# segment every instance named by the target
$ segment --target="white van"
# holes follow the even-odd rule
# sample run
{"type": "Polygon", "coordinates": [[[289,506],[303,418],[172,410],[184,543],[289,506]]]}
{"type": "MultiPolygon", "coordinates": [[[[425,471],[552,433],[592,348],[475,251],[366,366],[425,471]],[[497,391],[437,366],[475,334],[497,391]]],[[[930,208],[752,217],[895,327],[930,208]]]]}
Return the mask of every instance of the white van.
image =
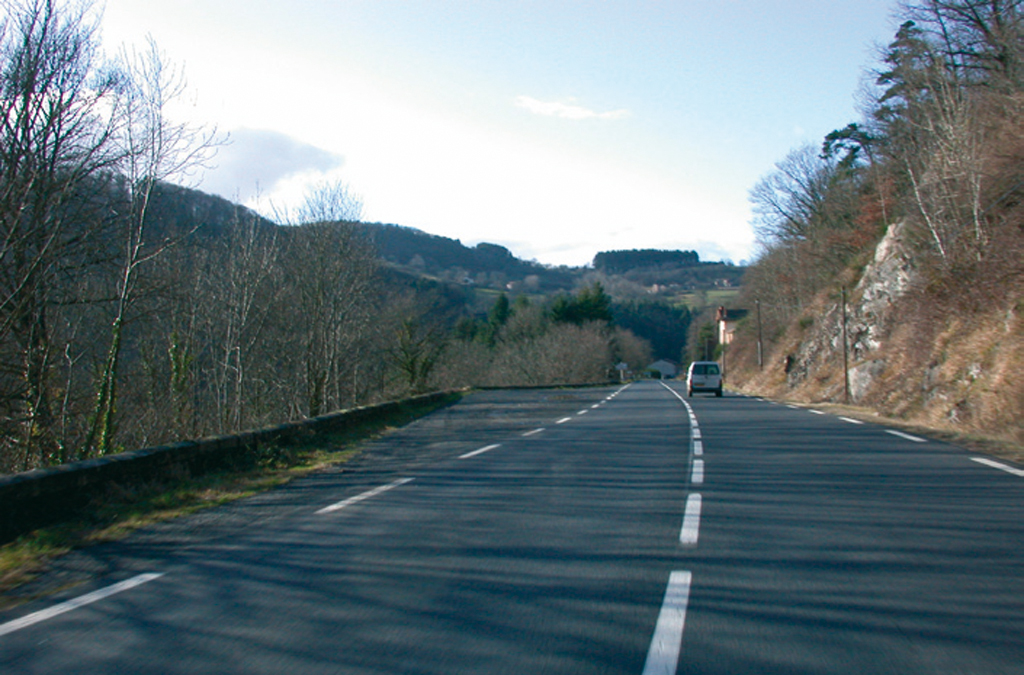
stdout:
{"type": "Polygon", "coordinates": [[[718,397],[723,396],[723,380],[719,363],[711,361],[697,361],[690,364],[687,373],[686,383],[688,396],[692,397],[695,392],[713,392],[718,397]]]}

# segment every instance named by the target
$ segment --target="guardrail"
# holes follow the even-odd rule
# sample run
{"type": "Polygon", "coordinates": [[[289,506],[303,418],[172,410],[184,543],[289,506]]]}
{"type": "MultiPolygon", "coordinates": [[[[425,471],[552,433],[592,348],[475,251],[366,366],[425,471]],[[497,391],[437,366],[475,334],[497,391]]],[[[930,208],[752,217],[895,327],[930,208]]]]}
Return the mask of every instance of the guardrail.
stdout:
{"type": "Polygon", "coordinates": [[[113,485],[145,484],[173,472],[195,475],[252,464],[262,447],[295,442],[319,433],[341,431],[348,427],[384,418],[411,404],[428,405],[456,395],[452,392],[439,392],[401,400],[347,410],[273,427],[143,449],[0,477],[0,545],[35,529],[66,520],[69,513],[100,497],[113,485]]]}

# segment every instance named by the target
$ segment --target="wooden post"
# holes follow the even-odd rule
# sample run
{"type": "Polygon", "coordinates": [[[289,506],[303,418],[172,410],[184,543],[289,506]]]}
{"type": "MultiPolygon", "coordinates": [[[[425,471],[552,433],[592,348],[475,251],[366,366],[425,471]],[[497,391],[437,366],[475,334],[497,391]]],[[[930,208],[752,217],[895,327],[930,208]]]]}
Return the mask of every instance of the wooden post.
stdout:
{"type": "Polygon", "coordinates": [[[763,346],[762,333],[761,310],[760,300],[756,300],[755,302],[757,314],[758,335],[757,344],[757,354],[759,370],[763,370],[763,346]]]}
{"type": "Polygon", "coordinates": [[[848,364],[848,349],[847,326],[847,307],[846,290],[843,286],[841,289],[842,306],[842,330],[843,352],[844,399],[848,405],[850,402],[850,388],[848,364]]]}

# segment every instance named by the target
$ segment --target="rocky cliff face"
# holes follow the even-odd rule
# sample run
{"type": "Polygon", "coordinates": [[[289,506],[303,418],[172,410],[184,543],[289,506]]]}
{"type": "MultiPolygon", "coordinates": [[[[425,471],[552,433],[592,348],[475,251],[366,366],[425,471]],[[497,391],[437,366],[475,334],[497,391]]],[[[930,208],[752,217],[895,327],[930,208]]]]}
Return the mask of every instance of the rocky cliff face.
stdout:
{"type": "MultiPolygon", "coordinates": [[[[891,226],[877,247],[874,258],[866,268],[856,286],[848,292],[846,300],[846,336],[850,397],[854,403],[865,400],[878,380],[887,370],[885,351],[886,341],[898,317],[900,301],[912,287],[917,276],[911,259],[904,244],[904,228],[901,222],[891,226]]],[[[787,389],[813,397],[841,400],[845,398],[846,384],[842,377],[843,349],[844,336],[842,294],[838,288],[823,292],[812,312],[806,313],[787,337],[790,347],[783,359],[787,389]]]]}
{"type": "Polygon", "coordinates": [[[1009,296],[1000,304],[959,314],[929,299],[907,243],[906,227],[899,222],[891,226],[876,248],[875,255],[846,297],[846,378],[843,369],[843,310],[839,288],[823,290],[818,299],[770,350],[764,371],[758,371],[748,333],[734,349],[733,384],[747,390],[795,400],[845,402],[849,390],[849,402],[875,409],[879,413],[928,425],[982,433],[1024,443],[1024,324],[1021,320],[1022,298],[1009,296]]]}

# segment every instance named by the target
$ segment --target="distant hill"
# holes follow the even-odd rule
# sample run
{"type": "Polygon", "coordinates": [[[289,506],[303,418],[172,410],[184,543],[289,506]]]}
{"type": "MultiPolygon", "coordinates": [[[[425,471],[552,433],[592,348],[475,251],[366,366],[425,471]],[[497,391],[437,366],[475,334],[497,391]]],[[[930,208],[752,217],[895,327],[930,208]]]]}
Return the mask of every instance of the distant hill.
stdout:
{"type": "Polygon", "coordinates": [[[694,251],[664,250],[645,249],[641,250],[622,250],[599,252],[593,260],[593,267],[608,274],[624,274],[636,269],[657,267],[662,268],[666,267],[671,268],[692,267],[700,264],[699,255],[694,251]]]}
{"type": "MultiPolygon", "coordinates": [[[[354,227],[372,243],[384,263],[396,271],[458,285],[519,293],[549,295],[572,290],[582,282],[584,276],[597,272],[609,278],[627,280],[637,292],[678,293],[740,284],[745,268],[719,262],[702,262],[695,251],[661,250],[650,249],[603,251],[595,256],[592,267],[554,267],[518,258],[507,248],[490,242],[467,246],[457,239],[427,233],[417,229],[394,224],[354,223],[354,227]]],[[[280,226],[247,208],[217,196],[169,184],[161,184],[154,192],[150,208],[150,237],[179,236],[192,232],[200,239],[221,237],[234,224],[250,218],[269,230],[280,226]]]]}
{"type": "Polygon", "coordinates": [[[426,233],[418,229],[391,224],[361,223],[356,226],[374,244],[383,260],[406,271],[433,276],[455,282],[503,288],[512,283],[534,277],[530,283],[531,290],[545,292],[572,288],[577,275],[569,268],[554,268],[517,258],[505,247],[489,243],[482,243],[470,248],[456,239],[426,233]]]}
{"type": "Polygon", "coordinates": [[[617,276],[646,287],[674,287],[680,290],[706,289],[718,286],[739,286],[744,272],[745,268],[721,262],[701,262],[696,251],[642,249],[638,250],[621,250],[600,252],[594,257],[593,268],[610,276],[617,276]]]}
{"type": "Polygon", "coordinates": [[[243,220],[253,219],[268,230],[278,226],[274,222],[259,215],[252,210],[223,198],[196,190],[161,182],[154,188],[148,208],[148,236],[157,239],[167,236],[175,237],[194,232],[199,238],[216,238],[224,235],[229,228],[243,220]]]}

